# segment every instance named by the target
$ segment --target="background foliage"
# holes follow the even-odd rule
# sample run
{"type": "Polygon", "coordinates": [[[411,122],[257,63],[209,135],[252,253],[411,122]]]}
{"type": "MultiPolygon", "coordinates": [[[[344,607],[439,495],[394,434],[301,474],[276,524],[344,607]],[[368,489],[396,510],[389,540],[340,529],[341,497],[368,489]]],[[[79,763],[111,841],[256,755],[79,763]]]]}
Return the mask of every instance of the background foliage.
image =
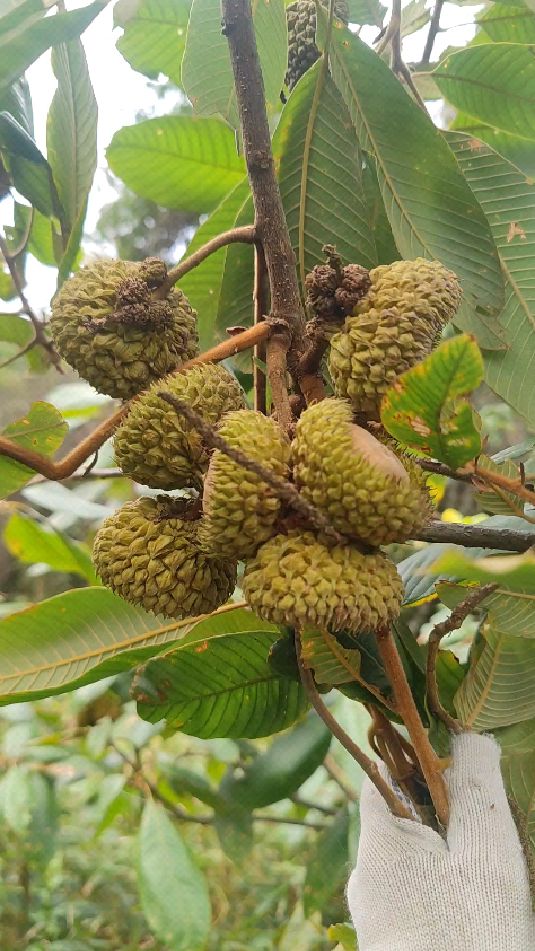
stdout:
{"type": "MultiPolygon", "coordinates": [[[[44,480],[22,464],[0,457],[2,544],[0,551],[0,933],[5,947],[76,951],[83,948],[291,951],[356,947],[343,905],[343,887],[357,844],[359,769],[309,712],[299,684],[267,667],[267,652],[280,633],[239,606],[205,621],[165,623],[100,589],[90,561],[91,538],[102,519],[139,490],[115,473],[110,443],[99,451],[94,470],[60,484],[44,480]],[[243,706],[243,690],[249,689],[255,703],[243,706]]],[[[345,260],[372,266],[424,254],[456,270],[465,293],[456,326],[429,362],[386,400],[382,422],[403,443],[457,468],[481,455],[486,467],[509,478],[533,471],[534,388],[535,132],[535,8],[532,2],[462,6],[469,29],[460,47],[422,57],[434,9],[420,0],[404,4],[400,29],[414,55],[412,80],[436,121],[421,109],[399,79],[400,66],[372,42],[391,14],[378,0],[351,0],[351,31],[335,25],[330,42],[330,74],[322,81],[320,62],[306,74],[283,107],[280,97],[287,57],[284,0],[253,2],[280,188],[302,281],[329,241],[345,260]],[[431,445],[419,435],[414,416],[431,430],[431,445]]],[[[71,10],[40,0],[6,0],[0,7],[0,189],[5,239],[20,284],[41,307],[36,265],[53,270],[59,284],[84,261],[103,251],[134,260],[158,253],[172,263],[221,231],[253,220],[226,43],[220,32],[219,0],[118,0],[113,11],[119,53],[151,88],[155,107],[115,131],[106,144],[106,173],[116,193],[92,224],[86,217],[99,158],[97,104],[82,34],[105,10],[101,1],[71,10]],[[43,55],[49,56],[54,94],[46,120],[46,136],[37,135],[26,70],[43,55]]],[[[452,545],[412,543],[391,550],[406,585],[406,604],[398,635],[415,694],[422,686],[424,644],[432,619],[442,619],[459,599],[459,584],[500,579],[483,624],[471,617],[447,642],[438,668],[443,701],[476,730],[495,730],[504,751],[504,777],[535,844],[535,655],[533,647],[534,558],[452,545]]],[[[111,403],[69,373],[58,378],[43,324],[34,326],[6,265],[0,269],[0,360],[5,398],[0,408],[1,435],[52,458],[88,433],[111,403]]],[[[224,338],[227,326],[251,323],[252,250],[244,245],[221,249],[180,283],[199,313],[202,346],[224,338]]],[[[534,510],[504,492],[477,491],[437,475],[432,482],[442,520],[529,532],[534,510]]],[[[357,700],[368,699],[329,658],[323,682],[342,687],[327,696],[336,714],[363,743],[368,720],[357,700]]],[[[384,674],[370,644],[362,638],[357,651],[367,679],[383,686],[384,674]]],[[[252,386],[252,362],[243,358],[232,365],[247,390],[252,386]]],[[[327,16],[318,9],[318,43],[327,42],[327,16]]],[[[430,719],[437,748],[445,737],[430,719]]],[[[311,645],[319,669],[323,645],[311,645]]]]}

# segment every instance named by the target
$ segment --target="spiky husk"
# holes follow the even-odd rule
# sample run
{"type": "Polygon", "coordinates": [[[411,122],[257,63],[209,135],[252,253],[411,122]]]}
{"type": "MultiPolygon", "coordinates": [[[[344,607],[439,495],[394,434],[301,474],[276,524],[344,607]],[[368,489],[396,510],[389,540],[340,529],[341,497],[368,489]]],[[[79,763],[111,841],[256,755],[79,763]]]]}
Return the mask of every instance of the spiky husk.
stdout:
{"type": "Polygon", "coordinates": [[[96,570],[104,584],[125,600],[155,613],[179,619],[211,612],[228,600],[236,585],[236,562],[208,557],[198,549],[198,521],[181,517],[181,511],[176,502],[170,499],[141,498],[124,506],[104,521],[95,538],[93,556],[96,570]]]}
{"type": "MultiPolygon", "coordinates": [[[[242,559],[253,555],[259,546],[273,534],[281,503],[269,486],[260,476],[244,468],[217,449],[212,456],[205,481],[203,499],[203,518],[200,535],[203,544],[208,552],[242,559]]],[[[226,414],[219,427],[219,433],[231,447],[241,450],[254,462],[260,463],[280,478],[287,478],[290,449],[289,441],[275,421],[259,412],[242,410],[226,414]]]]}
{"type": "Polygon", "coordinates": [[[435,348],[441,328],[454,316],[460,302],[461,292],[455,275],[437,262],[430,262],[420,258],[413,261],[402,261],[373,269],[370,273],[371,284],[367,294],[356,307],[355,314],[347,319],[342,331],[332,336],[329,357],[329,366],[335,395],[349,398],[356,412],[364,414],[368,419],[379,419],[381,399],[398,376],[425,358],[435,348]]]}
{"type": "Polygon", "coordinates": [[[425,477],[414,463],[402,462],[390,449],[377,441],[371,434],[353,425],[351,408],[348,402],[337,399],[327,399],[308,408],[297,423],[296,436],[292,444],[292,459],[294,479],[302,495],[328,516],[331,523],[340,533],[355,536],[374,546],[403,541],[414,535],[430,517],[431,507],[429,496],[425,488],[425,477]]]}
{"type": "MultiPolygon", "coordinates": [[[[303,75],[314,63],[319,58],[320,54],[315,42],[316,32],[316,8],[314,0],[297,0],[287,6],[288,42],[288,67],[285,80],[287,87],[291,91],[303,75]]],[[[347,0],[335,0],[335,15],[346,24],[348,22],[349,12],[347,0]]]]}
{"type": "Polygon", "coordinates": [[[402,599],[402,582],[393,564],[380,553],[364,555],[348,544],[327,547],[312,533],[293,530],[286,535],[276,535],[259,548],[255,558],[247,563],[243,581],[243,593],[250,607],[262,618],[277,624],[286,624],[297,627],[324,628],[331,631],[344,630],[355,633],[367,630],[376,630],[382,625],[389,623],[398,616],[402,599]]]}
{"type": "Polygon", "coordinates": [[[369,274],[371,284],[366,297],[357,306],[353,313],[367,315],[372,308],[381,312],[395,306],[403,316],[411,316],[423,329],[427,328],[433,337],[453,318],[461,302],[462,292],[455,274],[436,261],[429,261],[423,258],[411,260],[398,261],[372,269],[369,274]]]}
{"type": "Polygon", "coordinates": [[[196,313],[183,293],[177,289],[171,290],[164,301],[154,301],[149,292],[165,277],[165,264],[149,258],[147,262],[99,261],[79,271],[65,282],[53,301],[50,324],[54,341],[63,358],[101,393],[128,400],[151,383],[195,356],[198,351],[198,338],[196,328],[196,313]],[[125,288],[125,298],[119,297],[125,288]]]}
{"type": "Polygon", "coordinates": [[[155,383],[133,403],[126,419],[116,432],[114,442],[116,462],[123,472],[135,481],[153,488],[168,490],[183,488],[201,488],[203,474],[208,466],[209,454],[199,434],[173,407],[159,396],[159,392],[166,392],[186,402],[210,425],[215,426],[225,413],[245,406],[244,394],[236,379],[223,366],[216,364],[199,364],[180,373],[173,374],[155,383]]]}

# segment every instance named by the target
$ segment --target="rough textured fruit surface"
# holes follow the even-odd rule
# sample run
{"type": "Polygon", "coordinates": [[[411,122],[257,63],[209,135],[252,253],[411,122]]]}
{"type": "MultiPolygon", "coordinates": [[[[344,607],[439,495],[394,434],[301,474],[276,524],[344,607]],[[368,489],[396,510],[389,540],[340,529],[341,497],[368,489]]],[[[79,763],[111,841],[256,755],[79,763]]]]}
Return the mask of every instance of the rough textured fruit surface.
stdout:
{"type": "Polygon", "coordinates": [[[155,613],[178,619],[210,612],[227,601],[234,589],[236,581],[236,563],[229,560],[212,559],[200,552],[198,544],[198,521],[180,517],[185,513],[177,503],[170,499],[141,498],[126,505],[103,522],[95,538],[93,556],[95,567],[104,584],[126,600],[155,613]]]}
{"type": "Polygon", "coordinates": [[[353,424],[351,408],[347,402],[337,399],[327,399],[308,408],[297,423],[296,436],[292,444],[292,459],[294,479],[302,495],[328,516],[333,526],[342,534],[354,535],[374,546],[403,541],[415,534],[431,516],[431,504],[425,486],[425,477],[412,462],[409,471],[394,452],[365,430],[353,424]]]}
{"type": "MultiPolygon", "coordinates": [[[[204,485],[203,502],[203,519],[200,532],[202,542],[208,552],[242,559],[253,555],[259,546],[272,535],[281,504],[271,489],[261,477],[243,467],[217,449],[211,459],[204,485]]],[[[241,450],[253,461],[260,463],[280,478],[288,478],[290,447],[289,441],[274,420],[258,412],[243,410],[227,414],[219,426],[219,433],[231,447],[241,450]]]]}
{"type": "Polygon", "coordinates": [[[352,314],[355,308],[370,288],[370,279],[368,270],[357,264],[349,264],[336,270],[330,263],[316,265],[305,277],[306,295],[306,303],[319,320],[341,324],[347,315],[352,314]]]}
{"type": "Polygon", "coordinates": [[[366,630],[374,630],[398,617],[402,598],[402,582],[393,564],[380,553],[364,555],[349,545],[328,547],[319,541],[313,533],[293,530],[287,535],[276,535],[258,550],[256,557],[247,564],[243,580],[243,593],[250,607],[263,619],[279,624],[287,624],[298,627],[323,627],[332,631],[345,630],[356,633],[366,630]]]}
{"type": "Polygon", "coordinates": [[[436,262],[417,259],[413,261],[402,261],[376,268],[369,272],[371,284],[366,295],[357,305],[354,315],[348,318],[342,331],[332,336],[329,358],[329,368],[336,396],[349,398],[356,412],[364,414],[368,419],[379,419],[381,399],[398,376],[425,358],[435,347],[441,329],[454,315],[460,303],[461,292],[455,275],[436,262]]]}
{"type": "Polygon", "coordinates": [[[155,488],[169,490],[188,487],[201,489],[202,477],[208,466],[209,456],[200,436],[175,409],[158,395],[161,390],[167,392],[186,402],[209,424],[215,425],[227,411],[245,408],[244,394],[236,379],[222,366],[215,364],[200,364],[156,382],[134,402],[125,420],[115,434],[115,458],[124,473],[139,483],[155,488]]]}
{"type": "MultiPolygon", "coordinates": [[[[285,82],[290,91],[292,90],[299,80],[310,67],[319,58],[320,54],[315,42],[316,30],[316,8],[314,0],[297,0],[287,6],[288,40],[288,67],[285,82]]],[[[349,12],[347,0],[335,0],[335,15],[346,24],[348,22],[349,12]]],[[[321,1],[326,5],[326,0],[321,1]]]]}
{"type": "Polygon", "coordinates": [[[128,399],[194,356],[198,350],[196,315],[184,294],[178,289],[172,289],[164,300],[153,300],[150,292],[163,281],[166,274],[165,264],[157,259],[148,259],[144,262],[100,261],[79,271],[66,281],[53,301],[50,324],[54,341],[63,358],[100,392],[119,398],[128,399]]]}

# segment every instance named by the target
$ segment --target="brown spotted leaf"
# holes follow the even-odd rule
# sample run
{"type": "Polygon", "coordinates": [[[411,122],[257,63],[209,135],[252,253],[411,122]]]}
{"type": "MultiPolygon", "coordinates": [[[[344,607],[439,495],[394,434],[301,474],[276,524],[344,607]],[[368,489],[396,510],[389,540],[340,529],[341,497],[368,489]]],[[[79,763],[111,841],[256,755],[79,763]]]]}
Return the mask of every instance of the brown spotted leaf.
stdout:
{"type": "Polygon", "coordinates": [[[476,419],[466,396],[481,383],[483,376],[483,363],[480,350],[471,336],[463,334],[445,342],[425,360],[401,375],[385,396],[381,408],[381,420],[388,432],[401,442],[422,454],[435,458],[454,468],[461,466],[481,453],[481,439],[476,424],[476,419]]]}

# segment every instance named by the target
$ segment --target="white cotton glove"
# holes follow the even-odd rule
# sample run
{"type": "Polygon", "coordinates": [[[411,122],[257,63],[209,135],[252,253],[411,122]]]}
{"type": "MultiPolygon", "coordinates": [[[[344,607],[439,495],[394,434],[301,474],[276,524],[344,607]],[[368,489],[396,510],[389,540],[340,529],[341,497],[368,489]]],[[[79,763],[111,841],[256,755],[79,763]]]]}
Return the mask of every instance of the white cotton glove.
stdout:
{"type": "Polygon", "coordinates": [[[463,733],[453,739],[453,764],[445,773],[450,799],[450,819],[446,842],[432,829],[417,822],[392,816],[383,799],[368,779],[363,786],[361,802],[361,832],[356,866],[351,875],[348,887],[348,903],[359,941],[359,951],[535,951],[535,919],[532,909],[526,862],[508,803],[500,771],[500,750],[493,738],[463,733]]]}

